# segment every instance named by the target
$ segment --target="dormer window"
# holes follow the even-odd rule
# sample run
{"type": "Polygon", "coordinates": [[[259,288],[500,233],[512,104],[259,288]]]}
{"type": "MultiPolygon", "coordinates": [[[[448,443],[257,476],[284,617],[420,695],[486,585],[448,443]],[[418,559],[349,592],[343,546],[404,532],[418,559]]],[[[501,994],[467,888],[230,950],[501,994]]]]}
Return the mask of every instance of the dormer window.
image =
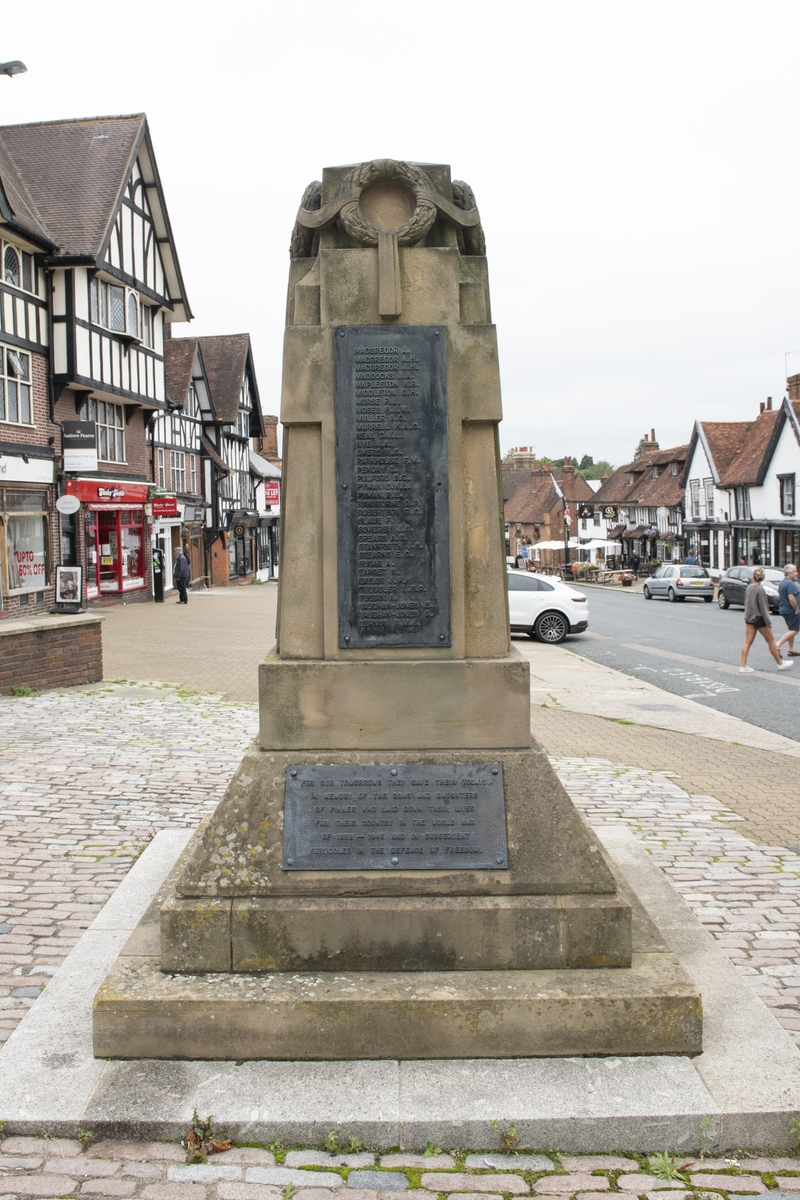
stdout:
{"type": "Polygon", "coordinates": [[[635,477],[634,472],[629,472],[628,477],[628,485],[631,486],[635,483],[634,482],[635,477]]]}
{"type": "Polygon", "coordinates": [[[139,317],[139,301],[136,293],[122,286],[109,283],[96,277],[90,282],[90,318],[93,323],[135,339],[140,340],[139,317]]]}
{"type": "Polygon", "coordinates": [[[657,479],[659,475],[658,469],[658,465],[654,465],[652,469],[652,477],[653,479],[657,479]]]}
{"type": "Polygon", "coordinates": [[[672,463],[671,468],[671,472],[672,476],[677,476],[678,472],[678,463],[672,463]]]}
{"type": "Polygon", "coordinates": [[[9,285],[35,294],[37,281],[33,256],[8,243],[4,243],[2,251],[2,278],[9,285]]]}

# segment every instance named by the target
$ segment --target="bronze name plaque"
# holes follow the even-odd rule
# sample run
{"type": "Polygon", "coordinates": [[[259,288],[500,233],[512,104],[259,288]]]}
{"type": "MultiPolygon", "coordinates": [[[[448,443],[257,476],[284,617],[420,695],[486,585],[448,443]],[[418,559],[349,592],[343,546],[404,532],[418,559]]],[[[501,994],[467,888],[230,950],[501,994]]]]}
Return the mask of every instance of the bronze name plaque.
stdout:
{"type": "Polygon", "coordinates": [[[508,867],[502,766],[495,763],[479,764],[406,764],[366,766],[294,766],[286,770],[283,869],[288,870],[405,870],[503,869],[508,867]]]}
{"type": "Polygon", "coordinates": [[[339,647],[349,649],[385,646],[446,647],[451,644],[450,609],[446,359],[446,327],[408,326],[404,327],[347,327],[334,329],[336,433],[339,647]]]}

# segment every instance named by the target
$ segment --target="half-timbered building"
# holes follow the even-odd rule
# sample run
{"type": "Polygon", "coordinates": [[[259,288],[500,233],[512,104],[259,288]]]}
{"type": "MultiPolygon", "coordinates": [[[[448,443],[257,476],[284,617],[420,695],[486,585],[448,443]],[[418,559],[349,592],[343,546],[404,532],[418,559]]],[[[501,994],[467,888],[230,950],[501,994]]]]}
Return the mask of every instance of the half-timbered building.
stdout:
{"type": "MultiPolygon", "coordinates": [[[[258,513],[255,488],[256,478],[250,460],[250,438],[263,437],[264,428],[249,334],[168,340],[166,348],[171,405],[197,409],[202,425],[200,466],[198,481],[202,494],[203,554],[203,575],[210,584],[221,585],[249,580],[259,566],[258,513]]],[[[186,447],[174,439],[154,448],[157,463],[160,448],[171,463],[173,454],[186,451],[186,447]]],[[[193,552],[190,557],[195,578],[197,556],[193,552]]]]}
{"type": "MultiPolygon", "coordinates": [[[[150,597],[150,537],[147,530],[150,473],[147,428],[159,413],[167,413],[164,350],[166,324],[191,319],[146,118],[140,115],[52,122],[0,128],[0,151],[17,185],[17,216],[50,242],[36,266],[44,268],[50,311],[52,417],[59,491],[75,496],[82,504],[78,516],[61,518],[61,559],[84,568],[84,595],[89,601],[110,598],[144,599],[150,597]],[[96,462],[75,472],[63,458],[61,435],[63,424],[78,422],[96,438],[96,462]]],[[[25,311],[13,306],[17,332],[24,315],[27,338],[31,330],[30,307],[40,312],[35,289],[25,311]]],[[[23,258],[19,269],[24,283],[26,266],[23,258]]]]}
{"type": "Polygon", "coordinates": [[[53,571],[58,558],[57,528],[52,519],[56,429],[52,420],[49,383],[49,327],[45,257],[55,249],[25,194],[21,191],[13,166],[0,143],[0,618],[45,611],[53,604],[53,571]]]}

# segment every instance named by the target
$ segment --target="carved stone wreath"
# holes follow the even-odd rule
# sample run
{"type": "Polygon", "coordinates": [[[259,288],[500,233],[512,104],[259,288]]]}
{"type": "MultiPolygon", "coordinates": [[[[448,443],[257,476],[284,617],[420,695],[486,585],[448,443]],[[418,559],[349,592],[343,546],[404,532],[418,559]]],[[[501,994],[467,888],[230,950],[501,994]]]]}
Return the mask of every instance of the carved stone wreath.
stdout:
{"type": "Polygon", "coordinates": [[[412,245],[424,238],[436,220],[437,207],[431,198],[432,185],[427,175],[413,164],[391,160],[374,160],[360,165],[347,175],[342,182],[341,192],[349,196],[339,212],[341,223],[351,237],[362,245],[373,246],[378,245],[379,231],[365,216],[358,205],[361,192],[370,185],[380,182],[399,182],[413,193],[415,201],[415,209],[410,219],[394,231],[399,245],[412,245]]]}

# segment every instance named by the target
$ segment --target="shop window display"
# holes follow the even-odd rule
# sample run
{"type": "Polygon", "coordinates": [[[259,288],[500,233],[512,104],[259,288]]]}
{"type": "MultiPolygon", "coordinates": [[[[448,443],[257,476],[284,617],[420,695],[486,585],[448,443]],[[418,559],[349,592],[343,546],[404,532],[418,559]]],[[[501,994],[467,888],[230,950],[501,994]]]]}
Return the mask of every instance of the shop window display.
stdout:
{"type": "Polygon", "coordinates": [[[0,491],[0,517],[2,521],[5,546],[5,588],[11,592],[39,590],[48,585],[48,551],[47,496],[45,492],[5,489],[0,491]]]}
{"type": "Polygon", "coordinates": [[[87,577],[87,595],[94,599],[101,594],[121,592],[145,586],[145,569],[143,549],[143,517],[142,508],[91,510],[86,513],[85,526],[87,577]]]}

